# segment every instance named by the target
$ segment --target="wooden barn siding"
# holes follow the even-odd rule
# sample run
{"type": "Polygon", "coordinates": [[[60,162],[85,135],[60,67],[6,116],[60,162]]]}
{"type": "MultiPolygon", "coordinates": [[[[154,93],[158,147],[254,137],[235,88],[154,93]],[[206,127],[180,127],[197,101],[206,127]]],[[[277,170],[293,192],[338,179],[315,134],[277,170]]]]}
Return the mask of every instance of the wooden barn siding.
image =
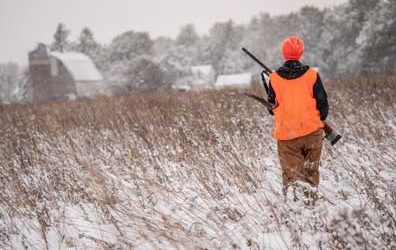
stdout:
{"type": "MultiPolygon", "coordinates": [[[[48,63],[44,64],[31,64],[30,69],[32,78],[33,86],[33,101],[42,101],[62,99],[67,99],[72,95],[76,96],[76,87],[74,81],[72,77],[67,70],[59,60],[57,60],[58,72],[58,76],[51,76],[51,70],[48,58],[45,59],[48,63]]],[[[46,62],[43,57],[43,62],[46,62]]]]}
{"type": "Polygon", "coordinates": [[[76,95],[76,88],[75,83],[72,77],[68,71],[64,66],[58,59],[57,61],[58,71],[58,75],[53,77],[52,78],[52,96],[56,99],[65,99],[69,97],[71,95],[76,95]]]}

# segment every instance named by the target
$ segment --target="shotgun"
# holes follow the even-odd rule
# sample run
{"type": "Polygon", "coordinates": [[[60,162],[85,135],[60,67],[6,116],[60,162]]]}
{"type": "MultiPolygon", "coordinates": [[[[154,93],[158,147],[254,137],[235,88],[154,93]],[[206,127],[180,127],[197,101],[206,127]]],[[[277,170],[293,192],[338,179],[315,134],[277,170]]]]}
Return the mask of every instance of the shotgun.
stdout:
{"type": "MultiPolygon", "coordinates": [[[[242,47],[242,51],[244,52],[252,59],[263,68],[263,70],[261,74],[263,84],[267,94],[268,94],[269,88],[267,84],[265,78],[265,74],[269,77],[272,72],[272,70],[270,69],[262,62],[256,57],[248,50],[246,48],[242,47]]],[[[341,135],[336,132],[328,123],[329,122],[324,122],[325,125],[323,129],[325,134],[325,139],[329,140],[332,146],[333,146],[341,139],[341,135]]],[[[267,109],[272,110],[276,108],[277,104],[276,105],[269,103],[266,99],[250,94],[245,94],[248,96],[254,99],[259,102],[267,108],[267,109]]]]}

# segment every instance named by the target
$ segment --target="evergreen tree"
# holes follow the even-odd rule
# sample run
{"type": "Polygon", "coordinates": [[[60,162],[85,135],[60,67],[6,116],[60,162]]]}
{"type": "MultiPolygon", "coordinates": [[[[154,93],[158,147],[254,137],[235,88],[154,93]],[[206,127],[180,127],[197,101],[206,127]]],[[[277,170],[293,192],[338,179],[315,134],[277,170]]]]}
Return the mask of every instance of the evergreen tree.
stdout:
{"type": "Polygon", "coordinates": [[[88,28],[84,28],[81,32],[77,42],[75,46],[75,50],[85,54],[90,57],[98,68],[102,71],[108,69],[109,65],[107,58],[106,51],[99,43],[97,43],[95,39],[92,31],[88,28]]]}
{"type": "Polygon", "coordinates": [[[51,46],[51,50],[55,51],[59,51],[63,52],[69,49],[70,43],[69,45],[68,38],[70,32],[65,26],[63,23],[59,23],[57,27],[56,31],[54,35],[54,40],[51,46]]]}
{"type": "Polygon", "coordinates": [[[84,28],[81,32],[79,38],[77,46],[78,51],[79,51],[90,56],[97,52],[99,45],[95,40],[92,31],[88,28],[84,28]]]}

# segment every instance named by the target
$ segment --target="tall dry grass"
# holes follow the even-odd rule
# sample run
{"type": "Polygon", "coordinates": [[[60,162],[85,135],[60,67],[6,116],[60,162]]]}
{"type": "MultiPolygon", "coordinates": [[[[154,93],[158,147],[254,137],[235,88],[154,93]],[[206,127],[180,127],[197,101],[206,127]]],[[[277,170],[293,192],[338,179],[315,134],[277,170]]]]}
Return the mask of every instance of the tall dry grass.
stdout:
{"type": "MultiPolygon", "coordinates": [[[[37,248],[70,247],[112,249],[124,249],[141,247],[158,248],[241,248],[265,247],[262,235],[274,232],[281,234],[287,216],[279,206],[281,190],[280,170],[276,161],[276,145],[272,138],[272,119],[266,110],[259,104],[243,95],[244,91],[229,90],[195,93],[128,95],[74,101],[6,105],[0,106],[0,246],[10,249],[23,246],[37,248]],[[85,220],[98,228],[107,227],[99,233],[93,233],[77,224],[85,220]],[[81,218],[77,220],[68,216],[77,212],[81,218]]],[[[395,213],[396,183],[385,176],[393,176],[396,165],[395,144],[396,127],[395,78],[388,77],[383,79],[339,80],[326,83],[331,104],[330,120],[345,137],[336,149],[326,145],[322,168],[323,192],[334,207],[332,216],[319,215],[302,225],[289,226],[290,236],[281,236],[287,246],[301,248],[308,246],[304,242],[307,233],[325,236],[323,240],[316,241],[317,246],[332,249],[381,246],[395,247],[395,213]],[[337,203],[342,200],[353,203],[350,210],[337,211],[337,203]],[[356,205],[356,199],[361,201],[361,206],[356,205]]]]}

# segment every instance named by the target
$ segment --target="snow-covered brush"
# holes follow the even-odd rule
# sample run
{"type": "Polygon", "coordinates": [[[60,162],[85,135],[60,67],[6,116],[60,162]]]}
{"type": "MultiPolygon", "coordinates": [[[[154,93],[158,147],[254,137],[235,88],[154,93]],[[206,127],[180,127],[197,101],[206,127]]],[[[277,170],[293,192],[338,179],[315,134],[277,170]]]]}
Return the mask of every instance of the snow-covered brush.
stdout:
{"type": "Polygon", "coordinates": [[[349,138],[335,148],[325,143],[321,168],[320,199],[315,209],[298,208],[285,202],[282,193],[282,179],[274,141],[270,133],[272,119],[264,115],[262,106],[254,104],[242,95],[243,91],[227,90],[169,94],[164,93],[124,95],[91,99],[33,104],[0,105],[0,249],[228,249],[395,249],[396,245],[396,155],[395,87],[395,77],[376,80],[350,80],[334,81],[328,85],[334,112],[332,118],[349,138]]]}

